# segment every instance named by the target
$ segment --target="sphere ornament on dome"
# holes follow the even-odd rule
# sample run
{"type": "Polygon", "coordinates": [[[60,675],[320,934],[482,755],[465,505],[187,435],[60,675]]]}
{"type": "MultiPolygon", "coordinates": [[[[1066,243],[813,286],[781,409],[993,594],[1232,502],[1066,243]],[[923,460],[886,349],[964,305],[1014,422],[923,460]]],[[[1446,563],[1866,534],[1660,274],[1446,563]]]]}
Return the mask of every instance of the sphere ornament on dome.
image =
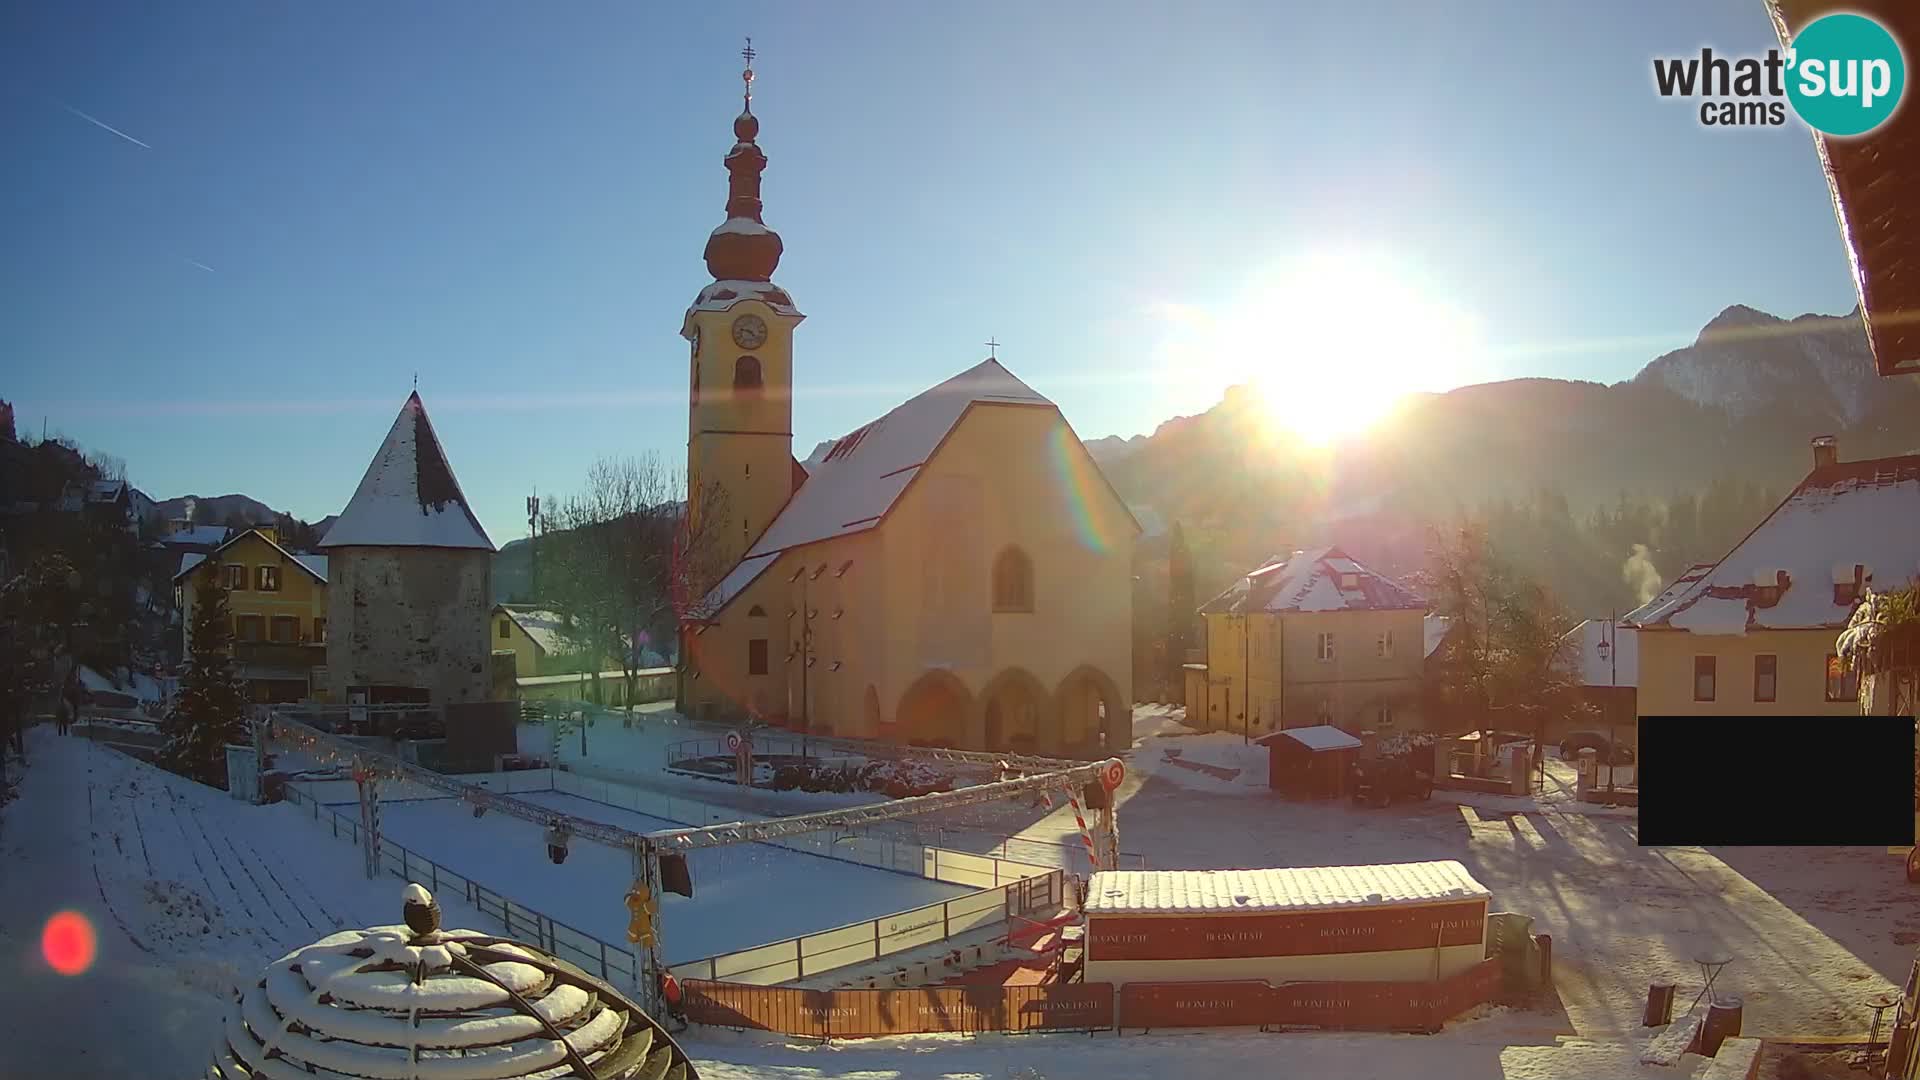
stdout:
{"type": "Polygon", "coordinates": [[[405,924],[334,933],[269,965],[260,979],[237,994],[207,1075],[211,1080],[275,1080],[321,1076],[379,1078],[383,1080],[514,1080],[567,1076],[589,1080],[699,1080],[696,1069],[668,1032],[620,991],[538,947],[473,930],[440,930],[440,907],[423,886],[409,883],[401,899],[405,924]]]}
{"type": "Polygon", "coordinates": [[[757,136],[759,129],[759,120],[749,111],[743,111],[734,122],[733,129],[737,139],[742,142],[752,142],[757,136]]]}

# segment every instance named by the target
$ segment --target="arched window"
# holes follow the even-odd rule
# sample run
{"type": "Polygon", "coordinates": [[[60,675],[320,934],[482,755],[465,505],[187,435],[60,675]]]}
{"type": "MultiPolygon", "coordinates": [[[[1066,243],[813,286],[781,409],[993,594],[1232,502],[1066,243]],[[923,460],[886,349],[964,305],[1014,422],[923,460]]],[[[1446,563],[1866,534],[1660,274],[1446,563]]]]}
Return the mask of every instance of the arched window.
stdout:
{"type": "Polygon", "coordinates": [[[748,612],[749,617],[765,617],[766,613],[763,607],[757,604],[752,606],[748,612]]]}
{"type": "Polygon", "coordinates": [[[733,387],[737,393],[758,393],[762,387],[762,374],[760,361],[754,356],[742,356],[736,362],[733,387]]]}
{"type": "Polygon", "coordinates": [[[1032,563],[1029,557],[1017,547],[1007,547],[996,557],[993,570],[993,611],[998,612],[1032,612],[1034,608],[1034,588],[1032,563]]]}

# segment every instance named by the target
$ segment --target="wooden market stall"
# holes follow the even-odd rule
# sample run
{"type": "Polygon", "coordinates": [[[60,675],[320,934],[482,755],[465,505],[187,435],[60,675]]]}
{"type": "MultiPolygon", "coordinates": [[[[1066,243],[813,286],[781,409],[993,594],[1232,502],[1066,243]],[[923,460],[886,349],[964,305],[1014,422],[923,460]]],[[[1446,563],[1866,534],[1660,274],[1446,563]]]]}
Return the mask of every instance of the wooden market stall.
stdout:
{"type": "Polygon", "coordinates": [[[1270,750],[1269,786],[1293,798],[1314,799],[1338,799],[1347,794],[1351,768],[1363,745],[1363,741],[1331,724],[1279,730],[1254,741],[1270,750]]]}
{"type": "Polygon", "coordinates": [[[1179,982],[1226,980],[1303,981],[1412,981],[1444,979],[1469,970],[1485,961],[1490,893],[1457,860],[1362,866],[1228,870],[1105,871],[1093,875],[1085,905],[1088,925],[1083,979],[1088,983],[1179,982]]]}

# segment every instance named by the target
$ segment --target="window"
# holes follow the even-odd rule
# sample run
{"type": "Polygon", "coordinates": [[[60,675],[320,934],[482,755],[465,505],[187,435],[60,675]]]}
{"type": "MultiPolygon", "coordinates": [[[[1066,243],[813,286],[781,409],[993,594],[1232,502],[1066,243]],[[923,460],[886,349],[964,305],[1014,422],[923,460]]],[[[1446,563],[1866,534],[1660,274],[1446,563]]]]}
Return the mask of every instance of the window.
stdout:
{"type": "Polygon", "coordinates": [[[255,587],[257,591],[278,591],[280,587],[280,567],[268,565],[256,566],[255,587]]]}
{"type": "Polygon", "coordinates": [[[1716,696],[1717,657],[1712,656],[1696,656],[1694,663],[1694,700],[1700,702],[1713,702],[1716,696]]]}
{"type": "Polygon", "coordinates": [[[313,640],[317,643],[323,643],[327,640],[326,635],[327,619],[323,618],[314,618],[314,627],[313,640]]]}
{"type": "Polygon", "coordinates": [[[1316,636],[1316,659],[1321,662],[1332,662],[1335,658],[1335,635],[1331,632],[1322,632],[1316,636]]]}
{"type": "Polygon", "coordinates": [[[1775,702],[1777,698],[1777,676],[1778,656],[1770,655],[1756,655],[1754,670],[1754,701],[1759,702],[1775,702]]]}
{"type": "Polygon", "coordinates": [[[274,616],[271,621],[270,628],[270,640],[276,643],[289,644],[297,642],[299,634],[299,622],[297,618],[290,616],[274,616]]]}
{"type": "Polygon", "coordinates": [[[735,391],[744,394],[756,394],[762,389],[762,374],[760,361],[754,356],[742,356],[736,362],[733,386],[735,391]]]}
{"type": "Polygon", "coordinates": [[[248,581],[247,569],[244,565],[236,564],[228,564],[224,566],[225,576],[225,587],[230,590],[243,591],[247,589],[248,581]]]}
{"type": "Polygon", "coordinates": [[[511,620],[507,618],[501,618],[498,624],[498,637],[502,640],[509,640],[511,636],[511,620]]]}
{"type": "Polygon", "coordinates": [[[1834,583],[1834,601],[1836,605],[1852,607],[1856,602],[1856,585],[1852,582],[1834,583]]]}
{"type": "Polygon", "coordinates": [[[262,617],[257,615],[242,615],[235,618],[235,633],[237,640],[245,642],[257,642],[262,640],[264,629],[262,617]]]}
{"type": "Polygon", "coordinates": [[[763,638],[756,638],[749,641],[748,659],[749,675],[767,675],[769,670],[768,657],[768,640],[763,638]]]}
{"type": "Polygon", "coordinates": [[[1839,702],[1854,701],[1858,700],[1858,672],[1847,667],[1837,654],[1828,654],[1826,661],[1826,686],[1825,699],[1829,702],[1839,702]]]}
{"type": "Polygon", "coordinates": [[[1030,558],[1017,547],[1007,547],[995,560],[993,571],[993,610],[997,612],[1033,612],[1033,570],[1030,558]]]}
{"type": "Polygon", "coordinates": [[[765,617],[766,613],[763,607],[756,604],[749,609],[748,613],[749,617],[765,617]]]}
{"type": "Polygon", "coordinates": [[[1378,657],[1389,659],[1393,658],[1395,653],[1395,643],[1392,629],[1388,629],[1381,632],[1378,636],[1376,645],[1378,657]]]}

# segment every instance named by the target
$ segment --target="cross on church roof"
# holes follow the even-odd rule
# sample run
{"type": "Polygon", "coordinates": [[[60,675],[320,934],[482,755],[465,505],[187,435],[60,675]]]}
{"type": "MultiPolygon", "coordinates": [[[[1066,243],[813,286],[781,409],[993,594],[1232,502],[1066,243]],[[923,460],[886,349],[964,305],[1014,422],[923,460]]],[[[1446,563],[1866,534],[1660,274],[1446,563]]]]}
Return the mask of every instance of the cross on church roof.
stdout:
{"type": "Polygon", "coordinates": [[[751,44],[751,37],[746,37],[746,44],[741,53],[746,66],[741,74],[745,85],[745,98],[750,104],[751,98],[751,85],[755,78],[755,74],[752,68],[752,63],[757,55],[751,44]]]}
{"type": "Polygon", "coordinates": [[[990,359],[997,359],[997,348],[1000,343],[991,338],[988,342],[984,343],[990,348],[990,359]]]}

